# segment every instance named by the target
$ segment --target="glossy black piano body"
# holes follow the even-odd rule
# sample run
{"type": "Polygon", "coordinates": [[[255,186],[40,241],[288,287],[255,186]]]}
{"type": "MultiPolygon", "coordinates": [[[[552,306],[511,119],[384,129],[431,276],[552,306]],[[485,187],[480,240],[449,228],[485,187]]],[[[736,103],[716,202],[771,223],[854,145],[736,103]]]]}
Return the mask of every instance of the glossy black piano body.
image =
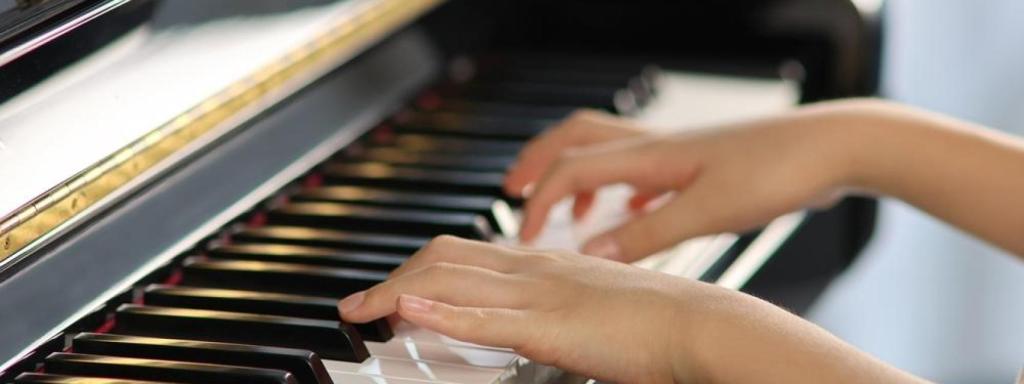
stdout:
{"type": "MultiPolygon", "coordinates": [[[[331,358],[357,360],[362,356],[360,334],[386,339],[389,330],[377,324],[359,330],[324,319],[325,285],[337,279],[358,290],[379,279],[399,259],[441,232],[484,238],[507,229],[506,207],[495,208],[495,199],[513,206],[517,203],[499,195],[500,169],[526,138],[543,128],[542,124],[519,131],[492,120],[474,120],[476,130],[439,121],[402,124],[406,117],[392,115],[407,106],[422,110],[431,100],[444,99],[445,113],[465,114],[464,98],[482,111],[491,101],[532,104],[539,93],[551,98],[525,109],[496,108],[495,115],[530,113],[531,121],[552,121],[578,105],[627,112],[643,100],[617,103],[613,90],[632,87],[616,77],[642,77],[643,67],[651,63],[673,69],[762,77],[801,76],[803,102],[871,93],[873,80],[871,35],[859,13],[846,1],[834,1],[827,18],[841,21],[837,30],[781,27],[772,21],[779,9],[800,9],[802,1],[753,2],[505,1],[456,1],[446,3],[412,24],[394,30],[340,66],[273,100],[206,147],[185,154],[174,166],[154,172],[118,198],[0,270],[0,301],[3,305],[0,362],[12,357],[1,377],[6,381],[46,360],[70,374],[128,364],[78,353],[50,355],[65,350],[68,335],[102,330],[142,337],[188,338],[210,343],[246,341],[228,332],[215,337],[201,330],[151,331],[194,317],[226,330],[257,322],[272,323],[331,358]],[[516,86],[517,81],[544,71],[503,71],[488,81],[487,65],[518,60],[545,66],[591,66],[604,75],[583,77],[587,81],[607,80],[620,86],[573,84],[577,92],[559,96],[558,89],[516,86]],[[192,293],[187,300],[153,284],[184,283],[219,291],[250,290],[305,272],[309,283],[252,300],[236,295],[233,302],[192,293]],[[471,57],[479,67],[483,86],[461,84],[448,78],[451,62],[471,57]],[[288,324],[269,303],[291,296],[303,298],[293,311],[310,311],[306,323],[288,324]],[[373,146],[382,136],[390,148],[443,148],[424,158],[394,153],[373,146]],[[389,191],[372,199],[329,192],[334,185],[389,191]],[[280,255],[252,246],[269,242],[288,247],[292,260],[281,263],[280,255]],[[496,155],[464,168],[452,153],[496,155]],[[355,347],[318,346],[316,338],[345,339],[355,347]],[[137,305],[148,293],[155,303],[173,303],[189,310],[137,305]],[[401,196],[426,191],[441,197],[411,202],[401,196]],[[376,172],[382,165],[403,178],[380,180],[376,172]],[[450,201],[453,192],[476,197],[450,201]],[[404,215],[417,218],[412,226],[399,220],[404,215]],[[317,232],[289,226],[318,226],[317,232]],[[297,269],[288,262],[319,267],[297,269]],[[225,307],[238,311],[218,314],[225,307]]],[[[852,260],[871,234],[875,206],[870,200],[851,199],[828,211],[813,213],[741,289],[801,312],[824,286],[852,260]]],[[[234,11],[269,12],[286,5],[254,2],[226,2],[205,6],[158,3],[151,26],[171,26],[234,11]]],[[[742,235],[701,278],[713,282],[759,234],[742,235]]],[[[98,25],[152,12],[148,7],[122,7],[93,21],[98,25]]],[[[98,36],[83,28],[56,39],[64,44],[84,46],[98,36]]],[[[45,61],[54,50],[42,49],[2,67],[5,74],[20,63],[45,61]]],[[[278,347],[304,347],[267,340],[251,342],[278,347]]],[[[47,79],[42,71],[25,78],[31,83],[47,79]]],[[[278,372],[248,372],[274,381],[278,372]]],[[[293,353],[274,349],[258,355],[293,353]]]]}

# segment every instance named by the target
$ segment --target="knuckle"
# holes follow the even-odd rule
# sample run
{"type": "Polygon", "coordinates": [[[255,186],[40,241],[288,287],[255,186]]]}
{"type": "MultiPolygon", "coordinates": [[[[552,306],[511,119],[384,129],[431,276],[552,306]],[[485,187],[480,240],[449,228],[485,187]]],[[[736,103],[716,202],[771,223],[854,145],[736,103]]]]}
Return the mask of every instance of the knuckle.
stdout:
{"type": "Polygon", "coordinates": [[[601,114],[599,111],[593,109],[587,108],[582,108],[576,110],[572,112],[568,118],[568,120],[589,120],[593,119],[601,114]]]}
{"type": "Polygon", "coordinates": [[[436,246],[443,247],[452,245],[458,242],[460,240],[456,236],[445,234],[434,237],[430,242],[436,245],[436,246]]]}
{"type": "Polygon", "coordinates": [[[554,175],[563,174],[572,169],[581,157],[580,151],[572,149],[567,149],[559,154],[552,167],[552,172],[554,175]]]}
{"type": "Polygon", "coordinates": [[[456,264],[445,262],[439,262],[426,267],[423,272],[426,279],[431,282],[442,282],[450,279],[458,272],[461,267],[456,264]]]}
{"type": "Polygon", "coordinates": [[[432,257],[431,255],[442,253],[444,249],[449,248],[459,240],[456,237],[451,235],[442,235],[432,238],[420,251],[427,257],[432,257]]]}
{"type": "Polygon", "coordinates": [[[365,301],[369,303],[378,303],[384,300],[390,300],[391,297],[396,297],[394,285],[385,283],[376,286],[366,291],[365,301]]]}

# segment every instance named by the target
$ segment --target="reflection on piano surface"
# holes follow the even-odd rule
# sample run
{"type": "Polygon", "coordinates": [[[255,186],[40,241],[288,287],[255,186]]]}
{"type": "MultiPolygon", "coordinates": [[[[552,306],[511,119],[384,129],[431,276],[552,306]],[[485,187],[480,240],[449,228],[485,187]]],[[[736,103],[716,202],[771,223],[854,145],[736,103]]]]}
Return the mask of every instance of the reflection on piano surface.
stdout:
{"type": "MultiPolygon", "coordinates": [[[[58,32],[70,15],[93,15],[50,38],[83,48],[80,56],[62,58],[70,65],[50,73],[19,73],[26,61],[46,59],[54,50],[28,33],[4,41],[3,74],[24,77],[0,106],[1,176],[16,187],[0,195],[0,240],[7,243],[0,266],[0,322],[0,382],[30,383],[148,382],[205,383],[465,383],[569,381],[577,379],[522,360],[509,350],[470,345],[400,323],[347,324],[338,320],[336,300],[375,284],[436,235],[447,234],[495,242],[515,242],[521,202],[503,195],[502,177],[525,142],[577,108],[596,108],[658,122],[658,101],[678,93],[697,99],[725,90],[729,102],[750,101],[728,109],[732,118],[860,90],[832,83],[833,71],[851,69],[806,49],[833,43],[821,37],[785,34],[757,41],[738,30],[727,33],[722,46],[650,49],[647,43],[623,51],[620,40],[637,38],[639,23],[594,29],[583,41],[540,18],[529,25],[504,29],[520,11],[557,16],[571,3],[454,1],[434,9],[441,1],[355,0],[294,4],[276,14],[261,2],[206,4],[114,0],[75,5],[40,22],[58,32]],[[141,14],[153,20],[130,32],[100,37],[101,25],[141,14]],[[801,77],[779,76],[779,68],[801,67],[801,77]],[[558,34],[539,40],[533,35],[544,29],[558,34]]],[[[870,229],[871,203],[853,200],[826,213],[786,215],[758,232],[696,238],[648,261],[643,266],[750,291],[804,309],[824,283],[854,255],[870,229]],[[796,256],[816,252],[814,265],[796,256]]],[[[611,224],[623,213],[599,207],[595,222],[576,227],[556,218],[539,245],[573,247],[578,235],[611,224]]],[[[579,16],[622,9],[626,16],[656,4],[606,1],[579,16]]],[[[729,6],[708,6],[708,15],[734,21],[760,17],[755,10],[729,19],[729,6]]],[[[698,124],[715,118],[697,110],[673,119],[698,124]]],[[[607,208],[629,191],[613,190],[601,195],[607,208]]]]}

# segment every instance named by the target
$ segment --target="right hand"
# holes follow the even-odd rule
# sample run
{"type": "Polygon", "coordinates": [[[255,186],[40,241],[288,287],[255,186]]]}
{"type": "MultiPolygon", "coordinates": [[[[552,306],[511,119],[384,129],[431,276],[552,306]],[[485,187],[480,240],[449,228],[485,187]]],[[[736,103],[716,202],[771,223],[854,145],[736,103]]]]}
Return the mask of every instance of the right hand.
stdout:
{"type": "MultiPolygon", "coordinates": [[[[504,187],[506,194],[516,197],[523,197],[530,194],[530,190],[547,169],[562,156],[576,148],[589,146],[644,135],[644,129],[629,120],[596,110],[582,109],[575,112],[528,143],[519,154],[516,164],[509,171],[505,180],[504,187]]],[[[584,212],[586,207],[593,199],[593,192],[581,192],[577,197],[577,206],[574,211],[579,217],[584,212]]]]}
{"type": "Polygon", "coordinates": [[[594,190],[606,185],[624,183],[633,186],[644,200],[670,193],[674,195],[664,206],[636,217],[621,226],[587,241],[583,248],[584,253],[627,262],[631,262],[692,237],[716,233],[744,231],[766,223],[777,216],[806,207],[826,205],[837,200],[844,185],[850,147],[845,131],[830,128],[828,107],[810,107],[780,116],[666,136],[643,135],[635,125],[622,122],[620,131],[602,125],[586,125],[586,120],[575,116],[551,132],[535,140],[521,155],[519,165],[510,172],[507,185],[514,189],[533,179],[535,186],[525,204],[525,219],[519,237],[528,242],[539,233],[552,206],[564,198],[577,196],[575,212],[585,211],[594,190]],[[573,127],[573,140],[553,140],[565,126],[573,127]],[[590,144],[582,147],[566,146],[565,142],[590,144]]]}

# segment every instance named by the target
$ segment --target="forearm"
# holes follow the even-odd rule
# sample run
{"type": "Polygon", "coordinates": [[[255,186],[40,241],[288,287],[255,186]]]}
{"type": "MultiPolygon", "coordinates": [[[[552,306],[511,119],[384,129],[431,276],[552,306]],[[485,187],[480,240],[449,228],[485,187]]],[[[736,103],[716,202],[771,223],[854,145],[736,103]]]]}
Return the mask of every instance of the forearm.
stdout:
{"type": "Polygon", "coordinates": [[[1019,255],[1024,255],[1024,205],[1020,200],[1024,193],[1024,142],[1011,136],[964,122],[891,104],[870,102],[866,103],[851,103],[836,131],[848,130],[851,134],[842,141],[849,144],[845,173],[848,185],[901,199],[941,219],[1019,255]]]}
{"type": "Polygon", "coordinates": [[[742,383],[919,383],[924,381],[890,366],[840,340],[817,326],[761,300],[734,292],[730,297],[715,302],[714,307],[706,310],[705,326],[700,329],[701,334],[689,342],[698,349],[691,354],[698,360],[693,365],[700,368],[689,377],[677,375],[677,382],[742,383]]]}

